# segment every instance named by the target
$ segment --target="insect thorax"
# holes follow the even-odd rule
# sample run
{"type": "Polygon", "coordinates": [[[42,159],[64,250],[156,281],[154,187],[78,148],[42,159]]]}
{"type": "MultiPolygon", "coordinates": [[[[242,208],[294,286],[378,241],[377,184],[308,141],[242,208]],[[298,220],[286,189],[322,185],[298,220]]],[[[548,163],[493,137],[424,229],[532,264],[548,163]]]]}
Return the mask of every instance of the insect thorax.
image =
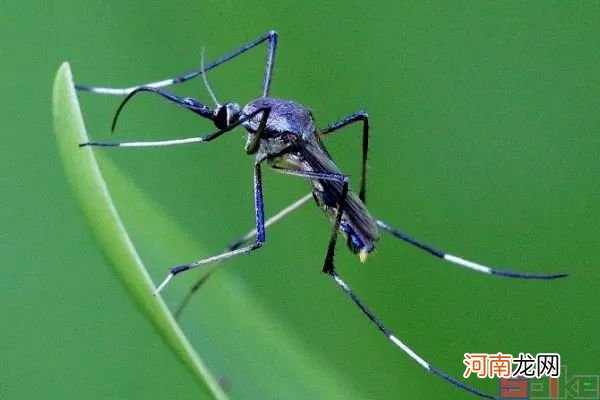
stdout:
{"type": "MultiPolygon", "coordinates": [[[[242,117],[250,115],[260,109],[270,109],[269,117],[261,134],[261,142],[260,147],[268,146],[262,150],[266,155],[275,153],[292,144],[298,140],[306,140],[315,134],[316,129],[312,114],[309,109],[297,103],[290,100],[267,97],[257,99],[252,101],[245,106],[242,111],[242,117]]],[[[248,144],[252,141],[259,128],[263,116],[262,112],[242,123],[249,133],[248,138],[248,144]]]]}

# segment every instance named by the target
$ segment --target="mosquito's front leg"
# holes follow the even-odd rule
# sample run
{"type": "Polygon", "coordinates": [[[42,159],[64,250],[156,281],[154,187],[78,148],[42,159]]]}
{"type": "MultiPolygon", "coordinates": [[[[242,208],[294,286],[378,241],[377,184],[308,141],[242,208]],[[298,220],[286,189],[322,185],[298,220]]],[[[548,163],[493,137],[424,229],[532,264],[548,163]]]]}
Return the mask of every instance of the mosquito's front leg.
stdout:
{"type": "Polygon", "coordinates": [[[269,45],[267,57],[265,77],[263,85],[263,97],[268,96],[270,88],[273,67],[278,35],[276,31],[272,30],[262,35],[253,41],[246,44],[234,51],[208,64],[204,67],[176,77],[134,86],[122,88],[116,88],[89,86],[79,84],[75,85],[76,89],[98,94],[117,95],[125,96],[142,87],[160,88],[185,82],[194,78],[216,67],[257,46],[263,42],[268,40],[269,45]]]}

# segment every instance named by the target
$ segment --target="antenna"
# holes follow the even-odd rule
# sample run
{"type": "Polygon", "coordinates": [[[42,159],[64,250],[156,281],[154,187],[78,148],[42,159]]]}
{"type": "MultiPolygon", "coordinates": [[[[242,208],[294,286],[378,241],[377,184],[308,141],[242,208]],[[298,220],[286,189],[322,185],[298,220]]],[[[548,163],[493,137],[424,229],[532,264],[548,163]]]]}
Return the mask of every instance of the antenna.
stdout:
{"type": "Polygon", "coordinates": [[[205,70],[204,61],[205,49],[206,48],[202,47],[201,54],[201,70],[203,71],[202,76],[205,85],[213,101],[217,107],[220,107],[221,105],[218,101],[208,81],[205,70]]]}

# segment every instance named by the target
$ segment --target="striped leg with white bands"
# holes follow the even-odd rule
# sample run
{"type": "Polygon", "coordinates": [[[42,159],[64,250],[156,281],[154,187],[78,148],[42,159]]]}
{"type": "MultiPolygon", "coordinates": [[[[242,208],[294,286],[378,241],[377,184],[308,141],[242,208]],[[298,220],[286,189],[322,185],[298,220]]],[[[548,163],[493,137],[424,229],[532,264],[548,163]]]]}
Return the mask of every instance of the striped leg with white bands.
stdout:
{"type": "Polygon", "coordinates": [[[176,139],[160,141],[151,141],[129,142],[89,142],[80,144],[79,147],[91,146],[102,147],[123,147],[121,148],[130,147],[164,147],[181,145],[199,143],[207,141],[205,137],[192,137],[190,138],[176,139]]]}
{"type": "Polygon", "coordinates": [[[75,84],[77,90],[99,94],[125,96],[142,87],[159,88],[181,83],[199,76],[218,66],[255,47],[264,41],[268,41],[269,44],[263,93],[263,97],[267,96],[269,91],[275,52],[277,41],[277,34],[274,30],[264,34],[255,40],[228,54],[206,65],[199,69],[182,75],[177,77],[130,87],[120,88],[99,87],[75,84]]]}
{"type": "MultiPolygon", "coordinates": [[[[264,228],[266,229],[300,207],[313,198],[312,193],[309,193],[278,212],[265,221],[264,228]]],[[[175,319],[178,319],[196,291],[205,283],[216,270],[214,267],[212,270],[208,271],[197,280],[191,287],[174,312],[175,319]]],[[[239,248],[252,239],[256,237],[257,233],[257,229],[255,228],[242,237],[235,241],[227,247],[227,250],[231,251],[239,248]]],[[[156,290],[159,291],[162,287],[156,290]]],[[[214,263],[218,264],[219,262],[214,263]]]]}
{"type": "Polygon", "coordinates": [[[431,373],[440,377],[452,384],[464,390],[482,398],[491,399],[496,399],[495,397],[475,389],[438,369],[434,367],[416,353],[409,347],[394,335],[362,302],[354,292],[342,279],[334,269],[327,273],[332,277],[334,281],[352,300],[357,306],[376,326],[389,340],[425,369],[431,373]]]}
{"type": "Polygon", "coordinates": [[[119,147],[123,148],[128,147],[158,147],[173,146],[209,142],[233,130],[248,120],[261,113],[263,119],[268,118],[269,108],[260,108],[244,116],[232,124],[223,129],[220,129],[212,133],[205,136],[171,140],[159,141],[126,142],[88,142],[79,144],[79,147],[93,146],[98,147],[119,147]]]}
{"type": "MultiPolygon", "coordinates": [[[[278,212],[269,218],[265,223],[265,228],[269,227],[300,207],[306,203],[313,198],[312,193],[309,193],[278,212]]],[[[256,236],[258,230],[253,229],[239,239],[231,243],[228,247],[229,250],[233,250],[238,248],[246,242],[250,240],[256,236]]]]}
{"type": "Polygon", "coordinates": [[[555,279],[565,277],[569,274],[564,273],[554,274],[540,274],[517,272],[490,267],[449,254],[432,246],[417,240],[411,236],[399,230],[388,225],[380,220],[376,220],[377,225],[383,230],[400,239],[430,254],[447,261],[474,271],[490,275],[495,275],[512,278],[531,279],[555,279]]]}

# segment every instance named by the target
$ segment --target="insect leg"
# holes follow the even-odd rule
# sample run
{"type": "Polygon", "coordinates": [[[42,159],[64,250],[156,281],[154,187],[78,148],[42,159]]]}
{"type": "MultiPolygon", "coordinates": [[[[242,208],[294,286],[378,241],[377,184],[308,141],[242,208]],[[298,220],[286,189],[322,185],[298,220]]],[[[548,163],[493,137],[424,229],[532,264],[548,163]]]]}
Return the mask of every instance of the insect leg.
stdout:
{"type": "Polygon", "coordinates": [[[267,97],[269,94],[271,83],[272,75],[274,64],[275,55],[278,36],[277,32],[273,30],[268,33],[269,45],[267,56],[266,65],[265,76],[263,84],[263,92],[262,97],[267,97]]]}
{"type": "Polygon", "coordinates": [[[565,277],[569,274],[564,273],[554,274],[540,274],[516,272],[495,268],[470,261],[447,253],[432,246],[422,242],[403,232],[388,225],[380,220],[376,220],[377,225],[385,231],[402,240],[434,256],[455,264],[481,273],[512,278],[531,279],[553,279],[565,277]]]}
{"type": "MultiPolygon", "coordinates": [[[[284,169],[285,168],[273,167],[284,174],[294,175],[309,178],[316,178],[344,182],[345,188],[342,192],[344,199],[348,190],[347,185],[347,178],[343,175],[324,172],[306,172],[284,169]]],[[[210,277],[216,271],[213,269],[200,277],[190,289],[177,308],[174,313],[176,319],[179,317],[191,299],[194,294],[210,277]]],[[[301,206],[312,198],[312,193],[309,193],[288,206],[267,220],[264,225],[265,229],[301,206]]],[[[237,249],[257,234],[258,230],[254,229],[249,232],[245,235],[231,244],[227,249],[232,252],[237,249]]],[[[330,241],[329,249],[335,248],[335,242],[337,238],[340,220],[334,228],[332,237],[333,243],[330,241]]],[[[333,260],[333,254],[329,254],[334,250],[328,250],[328,255],[326,259],[331,264],[333,260]]],[[[338,217],[341,221],[341,212],[338,217]]]]}
{"type": "MultiPolygon", "coordinates": [[[[417,354],[399,339],[368,309],[354,292],[342,279],[335,270],[334,261],[334,256],[337,234],[344,208],[348,189],[348,180],[346,177],[338,205],[334,226],[323,268],[323,272],[332,277],[334,281],[352,300],[359,308],[376,326],[392,343],[398,347],[429,372],[442,378],[455,386],[480,397],[488,399],[494,399],[496,398],[477,390],[454,378],[434,367],[417,354]]],[[[295,175],[312,175],[317,173],[308,174],[307,172],[297,173],[297,171],[293,171],[295,175]]],[[[332,180],[337,180],[337,177],[331,177],[332,180]]],[[[293,172],[288,170],[286,173],[293,172]]]]}
{"type": "Polygon", "coordinates": [[[174,267],[170,268],[170,272],[163,282],[155,289],[155,294],[159,293],[175,275],[192,269],[221,261],[225,259],[240,255],[249,253],[261,247],[264,243],[266,238],[265,233],[264,208],[263,199],[261,168],[261,164],[255,164],[254,173],[255,218],[257,235],[255,242],[249,245],[233,250],[224,252],[218,255],[203,259],[189,264],[174,267]]]}
{"type": "Polygon", "coordinates": [[[328,172],[308,171],[295,170],[279,167],[274,165],[272,168],[284,174],[296,176],[303,177],[310,179],[320,179],[325,180],[336,181],[343,184],[348,182],[348,177],[342,174],[332,173],[328,172]]]}
{"type": "Polygon", "coordinates": [[[366,186],[367,164],[368,151],[369,131],[368,113],[365,111],[359,111],[330,125],[321,131],[322,136],[331,133],[332,133],[344,127],[353,123],[362,121],[363,125],[362,144],[362,156],[361,173],[359,197],[366,204],[366,186]]]}
{"type": "Polygon", "coordinates": [[[486,399],[494,399],[496,398],[477,390],[436,368],[426,361],[392,333],[367,307],[347,284],[341,278],[334,269],[325,271],[334,281],[352,300],[356,305],[376,326],[389,340],[425,369],[433,374],[442,378],[452,384],[466,391],[486,399]]]}
{"type": "Polygon", "coordinates": [[[265,116],[270,109],[265,108],[261,108],[241,118],[237,121],[226,128],[218,130],[210,134],[204,136],[170,140],[160,141],[123,142],[88,142],[79,144],[79,147],[91,146],[110,147],[161,147],[179,145],[208,142],[213,140],[226,133],[233,130],[244,122],[260,113],[265,113],[265,116]]]}
{"type": "Polygon", "coordinates": [[[273,168],[285,174],[293,175],[312,179],[316,179],[336,181],[342,184],[342,189],[339,197],[336,215],[326,255],[323,266],[323,272],[328,273],[334,270],[334,262],[333,264],[336,243],[347,195],[348,191],[349,178],[347,176],[339,174],[327,172],[309,171],[302,171],[289,169],[273,166],[273,168]]]}
{"type": "MultiPolygon", "coordinates": [[[[312,192],[308,194],[297,200],[278,212],[268,219],[265,223],[265,228],[266,228],[277,222],[300,207],[313,198],[312,192]]],[[[257,229],[253,229],[237,240],[231,243],[227,248],[232,250],[238,248],[248,241],[255,237],[257,233],[257,229]]]]}
{"type": "Polygon", "coordinates": [[[216,67],[257,46],[265,41],[269,41],[269,48],[268,52],[265,79],[263,87],[263,96],[267,95],[269,90],[272,72],[274,58],[277,41],[277,32],[271,31],[262,35],[253,41],[246,44],[234,51],[208,64],[201,68],[176,77],[134,86],[122,88],[99,87],[75,84],[77,90],[85,91],[99,94],[118,95],[124,96],[141,87],[150,87],[157,88],[164,87],[185,82],[198,76],[216,67]]]}
{"type": "Polygon", "coordinates": [[[338,208],[336,213],[336,217],[323,268],[323,272],[332,277],[334,281],[352,300],[359,308],[377,327],[388,339],[428,371],[444,379],[454,385],[464,390],[483,398],[494,399],[494,397],[481,392],[450,376],[438,369],[432,366],[396,337],[362,302],[347,284],[342,279],[335,270],[334,261],[334,256],[338,230],[345,205],[348,189],[348,180],[346,177],[344,184],[338,203],[338,208]]]}
{"type": "Polygon", "coordinates": [[[348,191],[348,178],[344,183],[338,204],[336,215],[336,217],[332,231],[322,271],[329,274],[334,272],[334,262],[335,248],[337,240],[338,233],[340,226],[344,208],[346,203],[346,199],[348,191]]]}
{"type": "MultiPolygon", "coordinates": [[[[188,304],[195,293],[210,277],[216,271],[216,267],[215,267],[200,277],[189,290],[173,314],[177,320],[188,304]]],[[[312,198],[312,193],[309,193],[280,211],[265,221],[264,225],[265,229],[283,218],[300,207],[312,198]]],[[[236,250],[252,239],[256,237],[257,233],[257,229],[255,228],[242,237],[230,244],[227,248],[228,251],[236,250]]]]}
{"type": "MultiPolygon", "coordinates": [[[[245,247],[226,251],[219,255],[200,260],[190,264],[174,267],[172,267],[170,272],[163,282],[159,285],[154,294],[158,294],[168,283],[174,276],[182,272],[205,265],[219,262],[222,260],[238,255],[248,253],[261,247],[265,241],[265,231],[264,210],[262,184],[261,163],[255,163],[254,174],[254,187],[255,205],[256,227],[256,242],[245,247]]],[[[258,109],[242,118],[227,128],[229,130],[247,120],[262,112],[261,119],[256,135],[260,138],[266,125],[271,110],[270,106],[258,109]]]]}

